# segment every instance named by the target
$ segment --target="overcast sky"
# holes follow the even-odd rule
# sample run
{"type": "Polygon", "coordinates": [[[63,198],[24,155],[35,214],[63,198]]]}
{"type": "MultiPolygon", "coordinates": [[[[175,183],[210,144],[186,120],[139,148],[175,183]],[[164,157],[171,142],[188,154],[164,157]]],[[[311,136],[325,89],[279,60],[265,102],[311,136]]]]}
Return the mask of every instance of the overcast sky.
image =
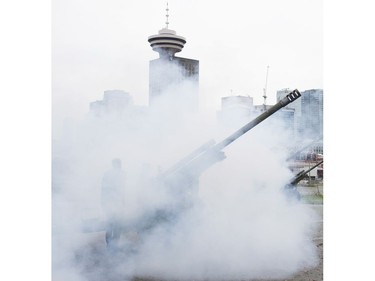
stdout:
{"type": "MultiPolygon", "coordinates": [[[[184,48],[177,56],[200,60],[200,105],[203,110],[220,108],[220,98],[229,95],[250,95],[256,104],[263,104],[263,90],[266,81],[267,65],[269,69],[267,89],[268,104],[275,103],[276,91],[283,88],[297,88],[301,90],[323,87],[323,41],[323,15],[322,0],[256,0],[252,1],[236,0],[229,1],[197,0],[169,0],[169,27],[188,40],[184,48]]],[[[126,0],[52,0],[52,59],[53,115],[59,119],[65,116],[74,117],[87,113],[90,102],[102,99],[104,90],[121,89],[130,93],[138,105],[148,105],[148,75],[149,61],[158,57],[157,53],[152,50],[147,40],[148,36],[156,34],[165,25],[166,1],[126,0]]]]}

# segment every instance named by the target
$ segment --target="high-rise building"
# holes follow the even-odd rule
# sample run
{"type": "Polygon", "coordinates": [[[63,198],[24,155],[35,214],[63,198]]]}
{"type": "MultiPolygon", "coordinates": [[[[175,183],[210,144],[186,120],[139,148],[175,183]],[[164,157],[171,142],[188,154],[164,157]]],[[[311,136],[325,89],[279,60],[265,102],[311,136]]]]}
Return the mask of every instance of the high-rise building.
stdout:
{"type": "MultiPolygon", "coordinates": [[[[254,119],[265,111],[272,107],[271,105],[253,105],[253,98],[249,96],[228,96],[226,97],[222,97],[221,102],[221,110],[217,114],[218,119],[220,123],[226,126],[232,126],[236,127],[241,126],[246,123],[254,119]]],[[[264,121],[268,123],[274,121],[277,126],[281,126],[284,132],[290,134],[290,136],[294,136],[294,109],[285,107],[274,113],[273,117],[268,119],[272,121],[264,121]]]]}
{"type": "MultiPolygon", "coordinates": [[[[301,91],[301,97],[286,107],[295,109],[295,127],[297,132],[300,136],[317,138],[323,135],[323,89],[311,89],[309,90],[301,91]]],[[[277,101],[278,101],[287,95],[292,90],[288,89],[283,89],[278,91],[277,92],[277,101]]]]}
{"type": "MultiPolygon", "coordinates": [[[[301,97],[293,102],[287,105],[286,109],[294,109],[293,122],[294,133],[296,137],[297,136],[301,133],[302,126],[301,125],[301,97]]],[[[278,102],[291,92],[292,92],[292,90],[288,88],[287,88],[279,90],[276,94],[276,98],[277,102],[278,102]]]]}
{"type": "Polygon", "coordinates": [[[323,135],[323,89],[312,89],[301,92],[302,95],[301,100],[301,125],[303,129],[303,134],[310,137],[318,137],[323,135]]]}
{"type": "Polygon", "coordinates": [[[168,13],[167,18],[166,27],[161,29],[156,35],[149,36],[148,40],[153,50],[159,53],[159,58],[150,61],[149,66],[149,103],[150,107],[157,106],[166,106],[168,109],[175,108],[179,111],[193,112],[198,110],[199,106],[199,60],[177,57],[174,55],[182,50],[186,42],[184,37],[177,35],[175,31],[168,28],[168,13]]]}

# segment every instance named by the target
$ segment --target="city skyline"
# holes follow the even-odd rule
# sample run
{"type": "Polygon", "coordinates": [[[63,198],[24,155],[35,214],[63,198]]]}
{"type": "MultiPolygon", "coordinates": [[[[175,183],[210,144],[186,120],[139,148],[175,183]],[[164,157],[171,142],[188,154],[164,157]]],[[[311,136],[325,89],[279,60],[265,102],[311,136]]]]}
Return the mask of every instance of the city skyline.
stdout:
{"type": "MultiPolygon", "coordinates": [[[[263,88],[265,87],[267,66],[269,66],[267,89],[267,104],[273,104],[276,100],[276,91],[285,88],[297,88],[301,91],[316,88],[322,88],[322,2],[289,0],[281,2],[270,0],[251,3],[244,1],[232,1],[230,5],[221,2],[199,1],[189,1],[189,5],[181,1],[168,1],[169,9],[169,28],[186,38],[187,44],[177,56],[195,59],[201,61],[200,74],[200,108],[206,110],[219,110],[222,96],[236,95],[252,96],[255,104],[263,103],[263,88]]],[[[89,103],[101,98],[104,91],[117,89],[129,92],[136,105],[148,105],[149,69],[149,61],[159,56],[152,50],[147,41],[148,36],[155,34],[166,25],[166,1],[121,1],[112,0],[104,3],[88,1],[55,1],[52,6],[52,60],[53,120],[59,122],[66,117],[75,118],[87,113],[89,103]]]]}

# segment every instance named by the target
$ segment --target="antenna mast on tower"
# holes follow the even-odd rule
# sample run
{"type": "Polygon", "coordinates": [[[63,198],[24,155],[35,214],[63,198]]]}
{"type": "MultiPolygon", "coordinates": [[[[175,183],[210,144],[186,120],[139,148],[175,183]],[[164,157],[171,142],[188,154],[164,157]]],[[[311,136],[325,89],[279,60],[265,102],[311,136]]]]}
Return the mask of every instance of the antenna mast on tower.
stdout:
{"type": "Polygon", "coordinates": [[[264,104],[264,108],[266,111],[266,107],[267,91],[268,75],[269,70],[269,66],[267,66],[267,70],[266,77],[265,87],[263,89],[263,94],[264,102],[263,106],[264,104]]]}
{"type": "Polygon", "coordinates": [[[166,14],[166,29],[168,29],[169,21],[169,10],[168,3],[167,1],[166,14]]]}

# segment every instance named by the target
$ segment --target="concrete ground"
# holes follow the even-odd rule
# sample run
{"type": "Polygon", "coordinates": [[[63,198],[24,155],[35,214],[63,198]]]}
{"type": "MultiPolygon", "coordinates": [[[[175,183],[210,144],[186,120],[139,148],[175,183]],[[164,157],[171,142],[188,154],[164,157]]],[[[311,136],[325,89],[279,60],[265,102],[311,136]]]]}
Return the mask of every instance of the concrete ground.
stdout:
{"type": "MultiPolygon", "coordinates": [[[[319,229],[314,239],[316,247],[319,249],[319,255],[320,259],[319,264],[317,267],[310,269],[303,270],[299,272],[292,277],[284,280],[293,281],[319,281],[323,280],[323,184],[319,183],[314,185],[302,185],[298,187],[298,191],[302,194],[302,198],[314,198],[312,202],[316,211],[319,215],[319,221],[315,222],[319,225],[319,229]],[[317,194],[322,196],[316,196],[317,194]]],[[[261,280],[264,281],[274,281],[272,280],[261,280]]]]}
{"type": "MultiPolygon", "coordinates": [[[[314,207],[319,215],[319,217],[322,219],[314,223],[318,223],[319,229],[314,239],[316,247],[319,249],[319,255],[320,259],[319,264],[317,267],[310,269],[303,270],[297,273],[293,276],[287,279],[283,279],[283,280],[288,281],[322,281],[323,279],[323,206],[322,204],[320,205],[314,205],[314,207]]],[[[274,281],[273,279],[271,280],[267,280],[263,279],[262,281],[274,281]]],[[[254,281],[259,281],[257,280],[251,280],[254,281]]]]}
{"type": "MultiPolygon", "coordinates": [[[[252,279],[246,281],[313,281],[323,281],[323,195],[323,185],[315,186],[309,186],[305,185],[297,187],[302,197],[302,200],[306,199],[306,204],[310,204],[316,211],[318,215],[318,220],[311,223],[318,224],[318,230],[314,239],[316,247],[318,248],[320,260],[318,265],[314,268],[305,269],[286,279],[252,279]]],[[[97,236],[97,238],[93,240],[97,242],[85,249],[79,256],[97,256],[98,252],[101,257],[106,251],[103,242],[103,232],[100,233],[94,233],[90,235],[97,236]]],[[[109,269],[111,268],[110,264],[104,265],[102,260],[91,259],[90,264],[82,264],[82,266],[90,268],[93,266],[97,266],[109,269]]],[[[108,271],[108,275],[109,279],[104,281],[113,280],[120,281],[124,277],[116,276],[109,277],[112,271],[108,271]]],[[[103,281],[100,279],[96,279],[97,276],[89,274],[85,276],[92,281],[103,281]]],[[[127,278],[133,281],[155,281],[155,280],[136,278],[127,278]]],[[[54,278],[55,281],[59,280],[58,278],[54,278]]],[[[79,257],[77,261],[79,264],[79,257]]]]}
{"type": "MultiPolygon", "coordinates": [[[[323,186],[322,182],[310,185],[307,184],[298,186],[298,190],[305,201],[313,204],[313,207],[319,215],[319,220],[313,223],[318,224],[318,230],[314,239],[316,247],[319,249],[319,253],[320,261],[318,266],[314,268],[310,269],[303,270],[299,272],[292,277],[284,280],[291,281],[319,281],[323,280],[323,186]]],[[[261,281],[274,281],[272,280],[263,280],[261,281]]]]}

